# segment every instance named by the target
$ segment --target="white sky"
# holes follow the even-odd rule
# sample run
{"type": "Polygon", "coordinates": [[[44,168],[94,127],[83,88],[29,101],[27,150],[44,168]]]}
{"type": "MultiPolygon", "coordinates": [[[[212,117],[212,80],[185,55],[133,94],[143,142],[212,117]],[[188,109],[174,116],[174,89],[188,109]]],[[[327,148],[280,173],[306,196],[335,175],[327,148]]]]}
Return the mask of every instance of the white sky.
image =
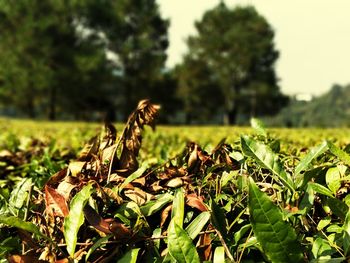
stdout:
{"type": "MultiPolygon", "coordinates": [[[[342,85],[350,83],[350,0],[230,0],[224,1],[230,8],[238,4],[242,5],[253,4],[260,14],[264,16],[275,30],[275,39],[276,47],[281,53],[276,67],[282,91],[287,94],[306,93],[317,95],[327,92],[335,82],[342,85]]],[[[167,65],[170,67],[181,61],[183,55],[187,50],[185,40],[187,36],[195,34],[194,21],[200,19],[205,11],[212,8],[218,4],[221,0],[157,0],[163,17],[170,18],[171,22],[169,33],[170,46],[168,50],[168,58],[167,65]]]]}

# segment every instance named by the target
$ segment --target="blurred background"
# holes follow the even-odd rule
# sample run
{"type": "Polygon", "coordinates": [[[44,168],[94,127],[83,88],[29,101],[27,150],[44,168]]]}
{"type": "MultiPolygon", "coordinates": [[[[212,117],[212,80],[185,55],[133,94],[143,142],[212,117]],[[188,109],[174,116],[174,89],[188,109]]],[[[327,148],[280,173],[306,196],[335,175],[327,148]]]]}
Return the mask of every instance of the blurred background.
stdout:
{"type": "Polygon", "coordinates": [[[0,114],[5,117],[57,120],[101,121],[106,118],[113,121],[125,121],[140,99],[148,98],[162,106],[160,122],[166,124],[209,124],[246,125],[252,117],[259,117],[272,126],[303,127],[346,127],[350,126],[350,58],[350,21],[346,13],[350,8],[350,2],[345,0],[305,1],[279,1],[275,0],[239,1],[198,0],[194,1],[156,0],[0,0],[0,114]]]}

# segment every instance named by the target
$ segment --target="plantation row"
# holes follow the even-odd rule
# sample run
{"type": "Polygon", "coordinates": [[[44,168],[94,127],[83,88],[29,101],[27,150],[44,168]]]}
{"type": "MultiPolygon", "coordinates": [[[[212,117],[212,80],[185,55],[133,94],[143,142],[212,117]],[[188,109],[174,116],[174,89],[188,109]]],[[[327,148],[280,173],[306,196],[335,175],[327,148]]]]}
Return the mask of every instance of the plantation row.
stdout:
{"type": "Polygon", "coordinates": [[[348,130],[267,130],[256,120],[252,120],[252,128],[219,127],[160,127],[154,132],[144,125],[153,126],[158,107],[143,100],[130,117],[125,127],[108,125],[99,133],[99,125],[50,123],[36,123],[2,120],[3,131],[0,140],[0,262],[35,262],[39,259],[45,262],[69,262],[73,260],[81,262],[315,262],[344,262],[348,260],[350,244],[349,152],[350,138],[348,130]]]}

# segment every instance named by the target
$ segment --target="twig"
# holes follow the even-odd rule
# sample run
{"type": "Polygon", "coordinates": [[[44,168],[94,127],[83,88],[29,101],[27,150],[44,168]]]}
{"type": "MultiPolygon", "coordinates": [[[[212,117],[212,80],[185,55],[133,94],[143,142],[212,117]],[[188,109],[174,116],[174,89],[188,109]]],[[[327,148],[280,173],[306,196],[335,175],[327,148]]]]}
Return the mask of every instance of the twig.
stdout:
{"type": "Polygon", "coordinates": [[[234,262],[234,258],[229,249],[221,233],[216,228],[215,230],[220,240],[222,245],[224,248],[225,252],[227,256],[231,262],[234,262]]]}
{"type": "Polygon", "coordinates": [[[241,262],[243,255],[245,249],[249,239],[250,239],[251,235],[253,231],[252,228],[245,242],[242,250],[238,260],[237,263],[241,262]]]}

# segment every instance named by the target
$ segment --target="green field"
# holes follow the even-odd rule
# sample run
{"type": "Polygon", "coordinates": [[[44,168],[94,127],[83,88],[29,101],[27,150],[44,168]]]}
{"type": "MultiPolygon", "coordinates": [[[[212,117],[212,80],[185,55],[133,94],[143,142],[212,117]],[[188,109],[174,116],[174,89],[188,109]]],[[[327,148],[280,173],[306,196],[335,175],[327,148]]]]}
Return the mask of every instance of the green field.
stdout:
{"type": "Polygon", "coordinates": [[[55,122],[41,122],[1,119],[0,124],[0,253],[1,263],[18,258],[32,260],[39,257],[47,261],[66,260],[97,262],[102,259],[111,263],[116,258],[130,262],[190,262],[220,262],[224,260],[238,262],[342,262],[348,260],[350,241],[350,186],[349,168],[350,164],[350,129],[265,129],[258,125],[252,127],[194,126],[157,126],[155,132],[147,126],[142,134],[142,146],[138,150],[139,134],[132,124],[130,131],[123,134],[124,125],[116,124],[117,135],[115,140],[112,132],[104,132],[103,125],[97,123],[55,122]],[[101,141],[93,140],[84,148],[85,144],[96,134],[101,141]]]}

